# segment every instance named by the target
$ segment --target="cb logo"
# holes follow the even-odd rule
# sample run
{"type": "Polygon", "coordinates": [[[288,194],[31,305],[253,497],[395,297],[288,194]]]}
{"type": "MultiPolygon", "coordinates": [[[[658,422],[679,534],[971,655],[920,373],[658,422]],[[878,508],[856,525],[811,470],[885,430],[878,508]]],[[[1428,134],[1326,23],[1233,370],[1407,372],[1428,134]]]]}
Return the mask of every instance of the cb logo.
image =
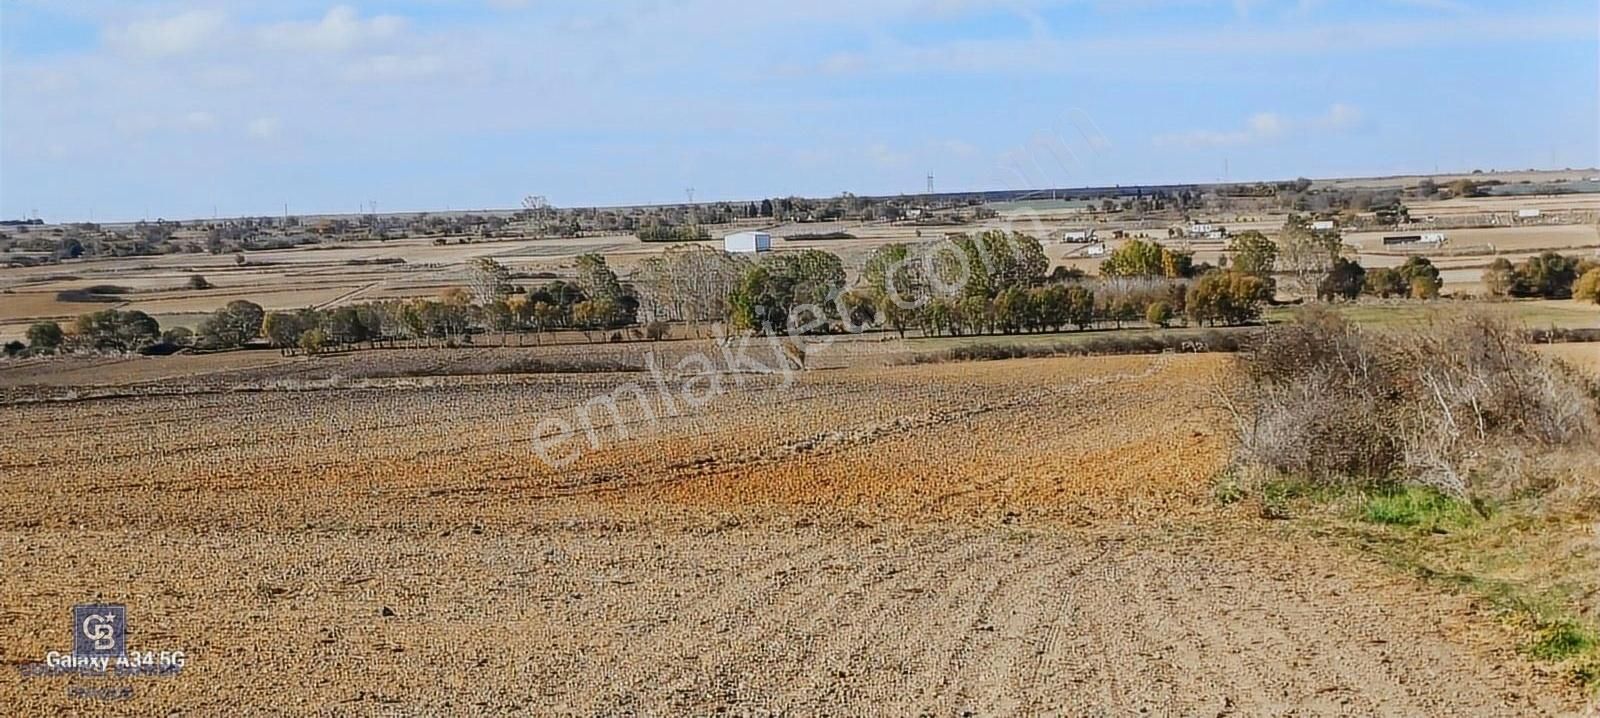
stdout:
{"type": "Polygon", "coordinates": [[[126,607],[121,605],[91,604],[74,606],[72,610],[73,622],[73,654],[86,656],[119,656],[125,653],[125,629],[126,607]]]}

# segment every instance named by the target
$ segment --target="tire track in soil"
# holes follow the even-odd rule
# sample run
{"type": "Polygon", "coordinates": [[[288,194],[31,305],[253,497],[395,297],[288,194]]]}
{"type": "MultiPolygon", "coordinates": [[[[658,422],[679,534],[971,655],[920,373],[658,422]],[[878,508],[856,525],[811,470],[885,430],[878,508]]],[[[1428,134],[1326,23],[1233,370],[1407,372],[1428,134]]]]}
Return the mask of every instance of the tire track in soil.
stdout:
{"type": "MultiPolygon", "coordinates": [[[[606,713],[631,710],[637,695],[647,694],[663,685],[661,680],[671,668],[667,655],[683,656],[686,638],[727,634],[735,624],[737,615],[751,615],[748,609],[741,611],[738,607],[767,601],[764,597],[775,594],[782,586],[773,579],[793,571],[796,565],[833,551],[828,542],[815,537],[800,548],[762,559],[753,572],[741,566],[736,572],[728,568],[714,590],[715,595],[675,610],[673,623],[657,625],[638,638],[628,640],[628,650],[615,653],[599,671],[600,675],[629,676],[624,687],[612,687],[603,701],[605,707],[595,711],[606,713]],[[691,636],[678,635],[684,626],[695,626],[691,636]],[[642,669],[635,664],[638,660],[649,661],[642,669]]],[[[692,650],[697,655],[703,651],[692,650]]]]}

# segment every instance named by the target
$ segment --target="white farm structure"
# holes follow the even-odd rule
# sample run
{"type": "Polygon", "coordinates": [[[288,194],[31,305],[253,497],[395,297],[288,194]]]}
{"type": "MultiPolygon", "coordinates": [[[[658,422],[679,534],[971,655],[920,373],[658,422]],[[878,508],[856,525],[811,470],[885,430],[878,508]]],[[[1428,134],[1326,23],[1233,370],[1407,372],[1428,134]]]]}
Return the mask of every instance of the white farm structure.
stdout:
{"type": "Polygon", "coordinates": [[[724,237],[724,250],[729,253],[755,253],[771,251],[771,237],[769,233],[748,231],[728,235],[724,237]]]}

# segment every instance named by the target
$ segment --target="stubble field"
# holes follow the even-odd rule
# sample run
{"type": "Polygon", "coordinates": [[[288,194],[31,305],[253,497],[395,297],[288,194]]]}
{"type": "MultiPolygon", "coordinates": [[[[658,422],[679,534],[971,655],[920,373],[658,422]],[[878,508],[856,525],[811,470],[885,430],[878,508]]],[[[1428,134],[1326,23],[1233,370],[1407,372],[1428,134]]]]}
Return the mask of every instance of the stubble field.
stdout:
{"type": "Polygon", "coordinates": [[[1225,462],[1228,441],[1205,388],[1229,363],[1220,355],[1029,360],[758,375],[678,375],[664,379],[671,401],[641,373],[375,379],[358,386],[195,392],[0,405],[0,571],[1,703],[24,715],[74,710],[135,715],[282,714],[904,714],[1554,714],[1577,710],[1582,696],[1518,657],[1499,625],[1463,598],[1441,595],[1346,551],[1277,531],[1213,501],[1210,480],[1225,462]],[[69,607],[92,601],[127,604],[131,650],[185,649],[189,662],[180,676],[114,680],[20,677],[13,668],[67,648],[69,607]],[[558,448],[583,450],[567,467],[547,467],[532,448],[541,419],[577,420],[576,406],[638,382],[652,402],[619,401],[626,437],[598,417],[598,449],[578,435],[558,448]],[[131,686],[128,702],[89,704],[68,696],[68,684],[131,686]]]}

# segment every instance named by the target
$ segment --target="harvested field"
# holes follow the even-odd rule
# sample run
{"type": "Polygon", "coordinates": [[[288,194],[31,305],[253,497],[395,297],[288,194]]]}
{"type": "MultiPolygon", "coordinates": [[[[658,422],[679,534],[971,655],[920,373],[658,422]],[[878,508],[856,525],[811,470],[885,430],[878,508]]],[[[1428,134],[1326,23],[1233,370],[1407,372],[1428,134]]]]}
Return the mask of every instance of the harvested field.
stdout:
{"type": "Polygon", "coordinates": [[[1540,345],[1537,350],[1547,355],[1558,358],[1574,366],[1591,372],[1596,378],[1600,378],[1600,344],[1594,343],[1569,343],[1566,344],[1540,345]]]}
{"type": "MultiPolygon", "coordinates": [[[[577,434],[562,448],[584,450],[565,468],[547,467],[530,447],[541,418],[575,418],[575,406],[640,380],[639,374],[485,376],[242,392],[172,394],[0,406],[0,535],[8,549],[0,555],[0,658],[15,666],[65,648],[69,606],[95,599],[128,605],[131,649],[185,649],[190,660],[180,676],[109,681],[135,689],[131,701],[99,705],[126,715],[233,712],[371,714],[964,714],[1555,714],[1578,710],[1583,697],[1519,657],[1502,628],[1465,599],[1445,596],[1334,547],[1275,531],[1213,502],[1210,482],[1228,453],[1205,387],[1229,360],[1204,355],[1030,360],[812,372],[795,375],[699,375],[700,407],[679,396],[672,411],[619,400],[624,437],[606,420],[596,449],[577,434]]],[[[27,715],[75,710],[64,676],[20,678],[10,670],[0,682],[0,703],[27,715]]]]}

